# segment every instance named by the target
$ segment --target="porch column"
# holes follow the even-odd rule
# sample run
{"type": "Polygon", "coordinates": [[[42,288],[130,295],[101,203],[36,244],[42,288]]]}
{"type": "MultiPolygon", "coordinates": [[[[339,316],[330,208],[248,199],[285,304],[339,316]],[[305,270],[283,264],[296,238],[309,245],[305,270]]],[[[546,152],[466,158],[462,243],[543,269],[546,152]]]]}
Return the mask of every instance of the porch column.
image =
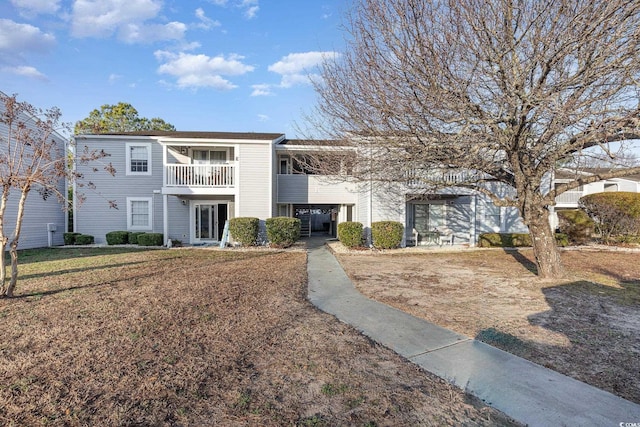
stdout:
{"type": "Polygon", "coordinates": [[[163,194],[163,227],[164,241],[164,245],[167,246],[168,242],[168,196],[167,194],[163,194]]]}
{"type": "Polygon", "coordinates": [[[476,215],[477,207],[477,195],[475,194],[471,196],[470,209],[471,210],[470,215],[470,220],[471,218],[470,225],[470,247],[475,247],[477,242],[476,241],[476,235],[477,219],[476,215]]]}
{"type": "Polygon", "coordinates": [[[165,187],[167,183],[167,175],[166,177],[167,171],[167,152],[168,148],[166,144],[162,144],[162,148],[163,148],[162,152],[163,156],[163,176],[162,187],[165,187]]]}

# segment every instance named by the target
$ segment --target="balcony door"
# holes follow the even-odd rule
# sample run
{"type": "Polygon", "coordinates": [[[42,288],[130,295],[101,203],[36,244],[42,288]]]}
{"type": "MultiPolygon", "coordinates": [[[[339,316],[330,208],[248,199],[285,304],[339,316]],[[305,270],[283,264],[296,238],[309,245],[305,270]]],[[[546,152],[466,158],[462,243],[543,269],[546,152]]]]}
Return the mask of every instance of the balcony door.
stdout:
{"type": "Polygon", "coordinates": [[[208,164],[225,163],[228,158],[228,154],[227,149],[217,149],[213,150],[193,150],[193,164],[200,164],[198,165],[208,164]]]}
{"type": "Polygon", "coordinates": [[[219,241],[223,233],[225,222],[228,217],[228,207],[227,203],[219,203],[204,202],[200,203],[195,203],[193,212],[195,216],[194,221],[195,228],[194,233],[194,242],[198,243],[219,241]]]}

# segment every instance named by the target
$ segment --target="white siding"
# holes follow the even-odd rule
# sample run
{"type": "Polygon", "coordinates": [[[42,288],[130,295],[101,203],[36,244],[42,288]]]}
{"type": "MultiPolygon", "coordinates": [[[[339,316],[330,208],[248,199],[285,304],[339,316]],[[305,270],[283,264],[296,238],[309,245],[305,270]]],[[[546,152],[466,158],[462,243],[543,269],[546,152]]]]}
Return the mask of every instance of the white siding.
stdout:
{"type": "Polygon", "coordinates": [[[256,217],[264,220],[272,216],[272,171],[271,167],[272,163],[272,148],[270,144],[243,144],[239,146],[239,189],[238,196],[239,212],[238,216],[245,217],[256,217]]]}

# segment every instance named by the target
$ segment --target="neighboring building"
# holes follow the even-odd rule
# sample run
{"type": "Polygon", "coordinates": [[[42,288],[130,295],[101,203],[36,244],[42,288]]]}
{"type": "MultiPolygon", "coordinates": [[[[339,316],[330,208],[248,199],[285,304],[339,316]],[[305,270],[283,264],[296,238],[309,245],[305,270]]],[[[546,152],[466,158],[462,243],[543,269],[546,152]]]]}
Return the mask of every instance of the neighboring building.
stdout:
{"type": "MultiPolygon", "coordinates": [[[[66,212],[56,196],[52,195],[45,200],[38,192],[36,187],[30,191],[26,202],[18,248],[25,249],[43,247],[63,244],[63,234],[66,230],[66,212]]],[[[4,233],[10,238],[14,232],[20,195],[20,190],[12,189],[4,216],[4,233]]],[[[8,127],[0,122],[0,132],[1,150],[7,150],[8,127]]],[[[50,135],[59,145],[60,155],[64,156],[66,149],[66,140],[59,134],[50,135]]],[[[58,186],[58,190],[61,194],[65,194],[66,190],[65,180],[61,179],[58,186]]],[[[24,117],[23,121],[28,126],[33,122],[30,117],[24,117]]],[[[0,112],[4,111],[4,105],[0,102],[0,112]]],[[[5,156],[6,151],[0,155],[5,156]]]]}
{"type": "Polygon", "coordinates": [[[164,234],[165,239],[179,240],[187,244],[215,243],[221,238],[226,219],[237,217],[257,217],[263,220],[275,216],[299,217],[302,221],[304,234],[320,230],[335,236],[338,222],[359,221],[367,227],[374,221],[391,220],[403,222],[406,229],[405,244],[415,244],[416,230],[419,243],[426,243],[434,229],[446,229],[452,232],[456,243],[476,244],[480,232],[527,232],[515,208],[497,208],[485,196],[455,187],[455,176],[451,177],[453,187],[436,194],[420,195],[409,186],[398,192],[380,191],[367,183],[358,183],[343,179],[350,172],[347,164],[337,165],[336,172],[342,179],[331,176],[317,175],[296,160],[302,156],[350,149],[327,141],[288,140],[283,133],[167,132],[152,131],[136,133],[76,136],[77,146],[106,151],[116,171],[115,177],[103,171],[93,172],[93,166],[77,165],[78,170],[96,185],[95,191],[86,191],[84,203],[75,209],[74,231],[94,235],[97,243],[105,243],[105,233],[117,230],[157,232],[164,234]],[[110,208],[108,201],[115,201],[117,209],[110,208]]]}
{"type": "MultiPolygon", "coordinates": [[[[591,183],[563,193],[556,197],[556,204],[551,219],[551,223],[553,227],[557,227],[558,222],[556,211],[578,209],[579,205],[578,202],[581,197],[591,194],[605,192],[640,192],[640,175],[636,175],[618,178],[612,178],[591,183]]],[[[554,181],[554,185],[557,185],[572,181],[576,179],[576,172],[561,169],[555,172],[554,181]]],[[[580,172],[581,175],[588,176],[604,171],[608,171],[610,169],[601,170],[597,168],[590,168],[580,172]]]]}

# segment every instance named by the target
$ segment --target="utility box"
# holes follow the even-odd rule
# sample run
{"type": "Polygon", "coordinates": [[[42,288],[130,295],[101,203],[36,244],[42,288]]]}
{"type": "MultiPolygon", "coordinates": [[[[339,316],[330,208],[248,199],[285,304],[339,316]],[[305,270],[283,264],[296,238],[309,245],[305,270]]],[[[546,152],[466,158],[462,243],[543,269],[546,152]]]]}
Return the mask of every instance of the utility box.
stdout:
{"type": "Polygon", "coordinates": [[[49,232],[53,232],[57,231],[57,225],[54,223],[48,223],[47,226],[47,231],[49,232]]]}

